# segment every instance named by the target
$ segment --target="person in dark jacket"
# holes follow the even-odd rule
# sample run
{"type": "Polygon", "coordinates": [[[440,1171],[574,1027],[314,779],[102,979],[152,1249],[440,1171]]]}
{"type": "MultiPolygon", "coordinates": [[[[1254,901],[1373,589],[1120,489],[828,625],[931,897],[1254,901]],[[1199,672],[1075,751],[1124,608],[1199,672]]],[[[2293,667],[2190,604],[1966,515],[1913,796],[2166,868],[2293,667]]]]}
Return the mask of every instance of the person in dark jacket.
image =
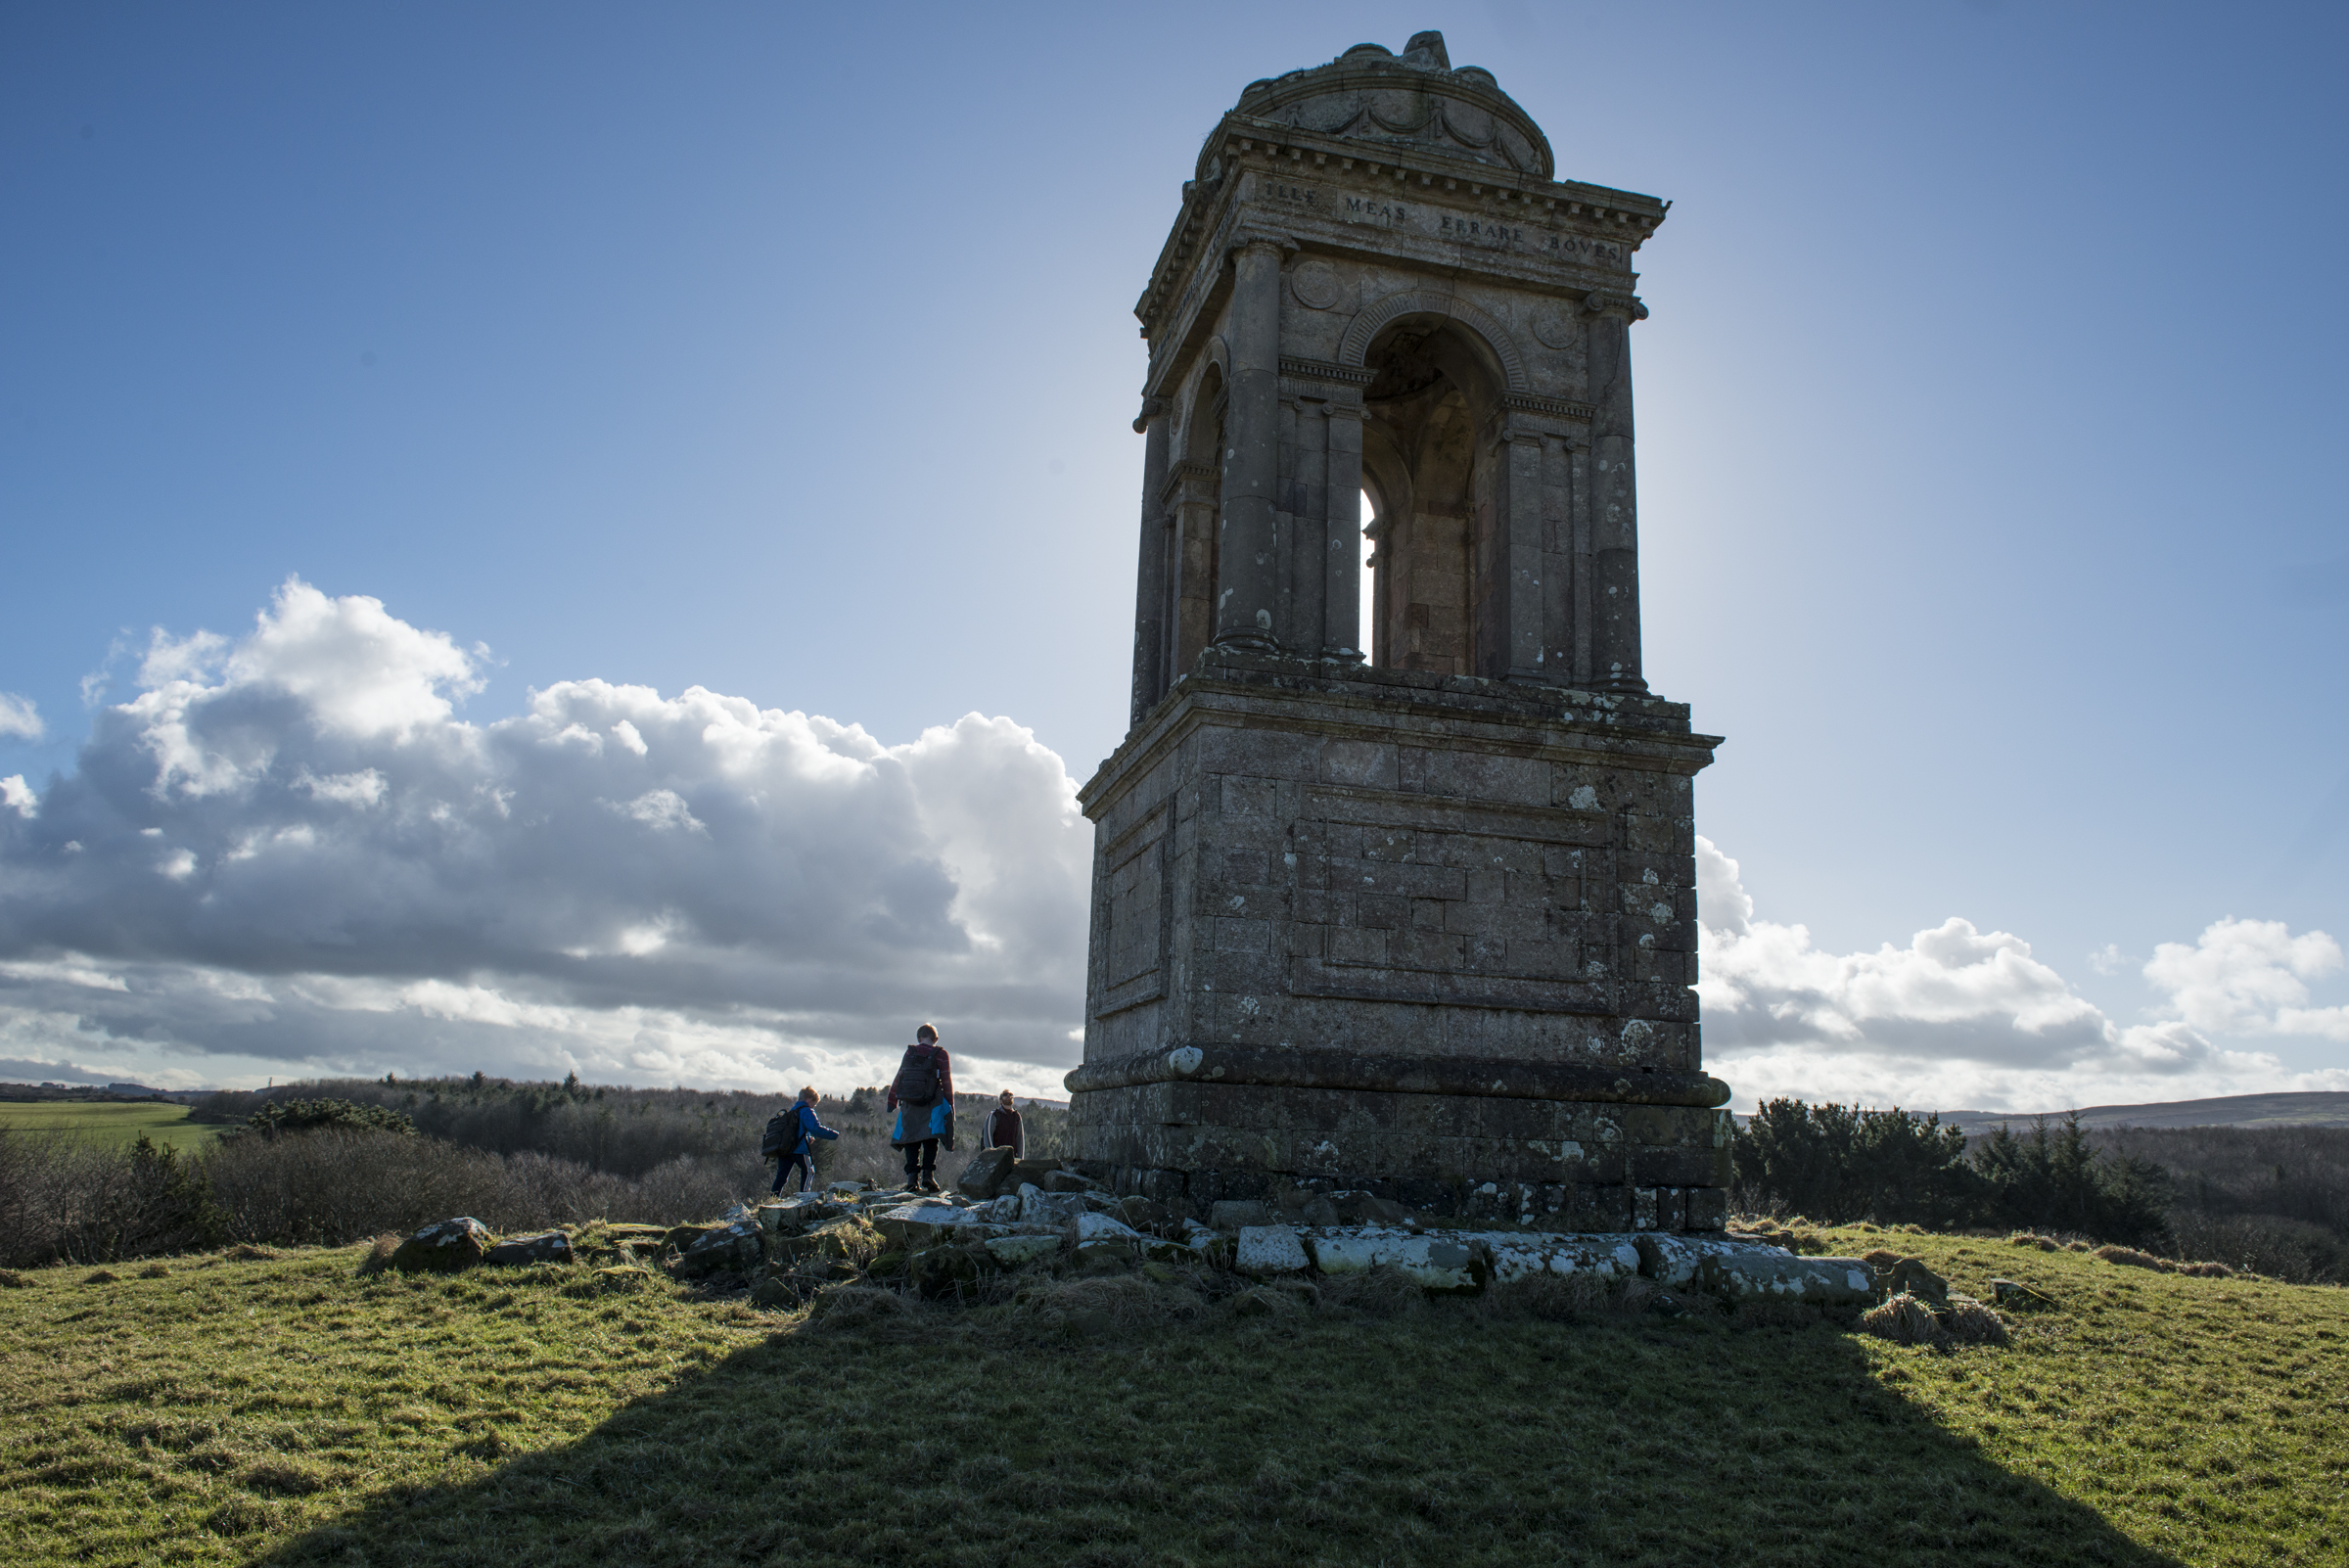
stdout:
{"type": "Polygon", "coordinates": [[[778,1161],[772,1191],[779,1195],[782,1191],[787,1175],[796,1169],[800,1174],[799,1191],[806,1191],[813,1184],[812,1142],[814,1138],[836,1139],[840,1133],[821,1125],[815,1109],[820,1097],[814,1086],[806,1086],[801,1092],[794,1113],[797,1124],[797,1137],[778,1161]]]}
{"type": "Polygon", "coordinates": [[[1015,1107],[1013,1091],[1006,1089],[1000,1092],[998,1105],[990,1110],[985,1121],[983,1146],[987,1148],[1008,1147],[1013,1150],[1015,1160],[1024,1158],[1024,1134],[1021,1116],[1015,1107]]]}
{"type": "Polygon", "coordinates": [[[953,1092],[948,1055],[940,1044],[936,1027],[926,1023],[917,1030],[916,1042],[907,1048],[898,1074],[889,1090],[887,1106],[895,1115],[891,1142],[904,1153],[906,1187],[934,1194],[942,1190],[934,1174],[941,1140],[951,1150],[953,1092]]]}

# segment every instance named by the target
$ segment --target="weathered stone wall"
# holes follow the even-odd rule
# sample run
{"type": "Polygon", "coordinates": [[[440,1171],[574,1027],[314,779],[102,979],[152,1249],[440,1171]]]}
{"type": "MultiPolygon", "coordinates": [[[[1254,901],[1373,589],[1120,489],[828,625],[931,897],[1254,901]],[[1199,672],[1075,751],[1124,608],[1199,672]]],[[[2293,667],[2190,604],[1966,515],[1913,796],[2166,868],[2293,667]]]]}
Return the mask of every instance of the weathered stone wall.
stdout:
{"type": "Polygon", "coordinates": [[[1149,346],[1131,732],[1081,796],[1097,831],[1084,1065],[1070,1076],[1081,1157],[1120,1188],[1193,1207],[1325,1180],[1429,1207],[1523,1211],[1595,1228],[1711,1228],[1723,1221],[1727,1088],[1703,1076],[1697,1027],[1692,780],[1718,744],[1645,688],[1640,660],[1629,330],[1643,315],[1631,257],[1667,210],[1655,198],[1553,178],[1547,140],[1485,70],[1451,67],[1440,35],[1426,33],[1397,56],[1375,45],[1250,87],[1209,139],[1137,311],[1149,346]],[[1359,625],[1363,490],[1378,498],[1372,626],[1359,625]]]}

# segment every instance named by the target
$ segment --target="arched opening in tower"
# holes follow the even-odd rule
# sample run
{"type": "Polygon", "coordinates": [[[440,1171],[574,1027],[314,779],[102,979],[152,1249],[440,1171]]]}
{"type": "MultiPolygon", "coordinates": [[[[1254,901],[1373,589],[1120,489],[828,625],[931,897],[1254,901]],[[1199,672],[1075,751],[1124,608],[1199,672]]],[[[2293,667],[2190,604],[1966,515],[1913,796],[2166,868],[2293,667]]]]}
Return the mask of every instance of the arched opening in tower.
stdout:
{"type": "Polygon", "coordinates": [[[1374,343],[1365,360],[1377,373],[1365,395],[1363,465],[1366,492],[1373,500],[1374,579],[1366,591],[1365,643],[1376,665],[1452,674],[1504,674],[1505,649],[1491,607],[1497,603],[1500,542],[1490,537],[1497,461],[1481,434],[1497,405],[1498,377],[1490,365],[1491,347],[1456,322],[1413,316],[1395,322],[1374,343]]]}

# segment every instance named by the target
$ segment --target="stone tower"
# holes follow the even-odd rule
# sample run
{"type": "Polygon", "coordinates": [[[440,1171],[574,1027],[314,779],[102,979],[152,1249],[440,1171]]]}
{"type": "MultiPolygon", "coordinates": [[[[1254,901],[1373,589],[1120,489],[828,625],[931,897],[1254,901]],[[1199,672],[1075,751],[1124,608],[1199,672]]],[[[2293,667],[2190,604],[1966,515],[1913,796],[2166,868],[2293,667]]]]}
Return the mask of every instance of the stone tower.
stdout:
{"type": "Polygon", "coordinates": [[[1547,139],[1487,70],[1451,66],[1440,33],[1420,33],[1400,57],[1375,44],[1249,87],[1209,136],[1136,312],[1149,346],[1131,730],[1080,795],[1096,831],[1084,1063],[1069,1075],[1082,1160],[1121,1187],[1190,1207],[1322,1181],[1430,1208],[1504,1213],[1586,1230],[1719,1228],[1726,1214],[1727,1088],[1699,1068],[1691,784],[1719,741],[1690,731],[1686,708],[1650,695],[1641,676],[1629,328],[1643,316],[1631,257],[1667,212],[1655,198],[1554,179],[1547,139]],[[1359,626],[1365,532],[1374,543],[1370,626],[1359,626]]]}

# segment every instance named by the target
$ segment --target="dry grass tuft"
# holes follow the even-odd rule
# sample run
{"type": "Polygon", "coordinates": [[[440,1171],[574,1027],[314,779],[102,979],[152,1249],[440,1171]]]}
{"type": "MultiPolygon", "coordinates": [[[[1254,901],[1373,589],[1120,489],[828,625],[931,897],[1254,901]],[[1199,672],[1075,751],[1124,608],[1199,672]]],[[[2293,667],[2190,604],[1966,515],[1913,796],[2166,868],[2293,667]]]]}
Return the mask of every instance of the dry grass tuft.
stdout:
{"type": "Polygon", "coordinates": [[[1320,1288],[1320,1307],[1325,1311],[1350,1312],[1368,1317],[1387,1318],[1422,1312],[1427,1306],[1426,1292],[1418,1282],[1402,1269],[1381,1266],[1357,1273],[1323,1277],[1320,1288]]]}
{"type": "Polygon", "coordinates": [[[2165,1272],[2176,1272],[2177,1265],[2173,1262],[2136,1249],[2113,1245],[2104,1245],[2095,1249],[2092,1256],[2111,1264],[2165,1272]]]}
{"type": "Polygon", "coordinates": [[[1862,1261],[1880,1271],[1896,1265],[1909,1255],[1885,1248],[1876,1248],[1861,1255],[1862,1261]]]}
{"type": "Polygon", "coordinates": [[[1903,1291],[1862,1314],[1859,1325],[1865,1332],[1900,1344],[1936,1344],[1948,1337],[1940,1321],[1924,1303],[1903,1291]]]}
{"type": "Polygon", "coordinates": [[[171,1271],[167,1265],[159,1262],[148,1265],[138,1270],[138,1277],[151,1279],[168,1277],[171,1271]]]}
{"type": "Polygon", "coordinates": [[[809,1313],[809,1328],[814,1331],[836,1333],[893,1332],[907,1327],[917,1309],[898,1292],[869,1286],[841,1285],[817,1293],[809,1313]]]}
{"type": "Polygon", "coordinates": [[[238,1483],[249,1490],[282,1496],[300,1496],[323,1490],[330,1484],[324,1473],[314,1466],[299,1460],[273,1456],[247,1466],[236,1478],[238,1483]]]}
{"type": "Polygon", "coordinates": [[[2065,1250],[2075,1253],[2089,1253],[2092,1249],[2088,1242],[2081,1240],[2074,1240],[2065,1245],[2065,1250]]]}
{"type": "MultiPolygon", "coordinates": [[[[387,1232],[374,1237],[366,1257],[358,1264],[357,1272],[363,1276],[381,1273],[389,1268],[391,1260],[403,1238],[395,1234],[387,1232]]],[[[250,1261],[239,1254],[258,1255],[251,1261],[258,1261],[269,1256],[263,1249],[242,1246],[231,1250],[226,1256],[230,1261],[250,1261]]]]}
{"type": "Polygon", "coordinates": [[[1015,1305],[1018,1312],[1050,1323],[1093,1331],[1106,1327],[1121,1329],[1156,1328],[1199,1317],[1207,1305],[1197,1293],[1177,1284],[1161,1284],[1138,1275],[1113,1275],[1101,1277],[1055,1280],[1024,1293],[1015,1305]]]}
{"type": "Polygon", "coordinates": [[[92,1271],[83,1277],[82,1284],[100,1284],[115,1282],[119,1276],[108,1269],[100,1268],[92,1271]]]}
{"type": "MultiPolygon", "coordinates": [[[[259,1262],[276,1261],[282,1254],[267,1247],[246,1244],[239,1244],[228,1249],[222,1256],[226,1262],[259,1262]]],[[[401,1238],[395,1235],[389,1238],[395,1247],[401,1238]]],[[[385,1237],[378,1236],[376,1243],[380,1246],[385,1237]]]]}
{"type": "Polygon", "coordinates": [[[2236,1270],[2225,1264],[2214,1261],[2180,1265],[2175,1271],[2183,1276],[2208,1278],[2232,1278],[2236,1276],[2236,1270]]]}
{"type": "Polygon", "coordinates": [[[1965,1344],[2004,1346],[2009,1344],[2009,1335],[2005,1324],[1996,1312],[1976,1301],[1958,1301],[1941,1320],[1941,1326],[1954,1341],[1965,1344]]]}
{"type": "Polygon", "coordinates": [[[1513,1280],[1489,1288],[1479,1303],[1490,1314],[1500,1316],[1557,1322],[1606,1315],[1622,1304],[1606,1280],[1592,1273],[1553,1274],[1545,1273],[1513,1280]]]}
{"type": "Polygon", "coordinates": [[[2054,1252],[2063,1250],[2063,1244],[2052,1237],[2033,1232],[2024,1231],[2011,1234],[2007,1238],[2008,1244],[2020,1247],[2032,1247],[2045,1252],[2054,1252]]]}
{"type": "Polygon", "coordinates": [[[15,1270],[0,1268],[0,1288],[27,1288],[32,1282],[15,1270]]]}

